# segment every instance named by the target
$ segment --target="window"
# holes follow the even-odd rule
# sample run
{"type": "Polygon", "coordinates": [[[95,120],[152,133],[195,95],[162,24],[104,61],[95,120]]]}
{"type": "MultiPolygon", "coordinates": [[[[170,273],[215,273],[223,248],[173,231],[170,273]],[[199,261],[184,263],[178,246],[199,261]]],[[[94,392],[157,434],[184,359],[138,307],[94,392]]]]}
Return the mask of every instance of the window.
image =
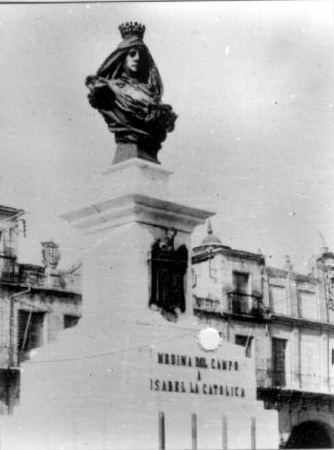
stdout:
{"type": "Polygon", "coordinates": [[[312,388],[320,384],[322,368],[321,369],[320,344],[320,334],[308,334],[305,333],[301,334],[300,351],[300,363],[301,377],[302,387],[312,388]]]}
{"type": "Polygon", "coordinates": [[[287,305],[287,295],[286,288],[283,286],[279,286],[271,285],[270,288],[270,294],[272,305],[274,309],[275,314],[281,314],[286,315],[288,314],[287,305]]]}
{"type": "Polygon", "coordinates": [[[253,338],[252,336],[240,335],[236,335],[235,338],[235,344],[238,345],[245,347],[245,356],[248,357],[252,357],[252,350],[253,338]]]}
{"type": "Polygon", "coordinates": [[[79,317],[71,315],[64,315],[64,329],[70,328],[75,326],[77,325],[79,321],[79,317]]]}
{"type": "Polygon", "coordinates": [[[249,277],[248,273],[237,272],[233,272],[233,280],[234,288],[235,292],[242,294],[248,294],[249,277]]]}
{"type": "Polygon", "coordinates": [[[249,274],[240,272],[233,272],[233,288],[234,286],[232,297],[232,309],[233,313],[249,314],[251,308],[249,295],[249,274]]]}
{"type": "Polygon", "coordinates": [[[29,351],[42,345],[43,345],[43,339],[44,313],[21,310],[19,310],[18,315],[18,349],[21,362],[29,358],[29,351]]]}
{"type": "Polygon", "coordinates": [[[298,290],[298,300],[300,316],[303,318],[307,319],[316,320],[318,319],[317,306],[316,297],[314,292],[298,290]]]}
{"type": "Polygon", "coordinates": [[[277,338],[273,338],[272,341],[272,382],[274,387],[277,386],[284,387],[286,384],[286,340],[277,338]]]}

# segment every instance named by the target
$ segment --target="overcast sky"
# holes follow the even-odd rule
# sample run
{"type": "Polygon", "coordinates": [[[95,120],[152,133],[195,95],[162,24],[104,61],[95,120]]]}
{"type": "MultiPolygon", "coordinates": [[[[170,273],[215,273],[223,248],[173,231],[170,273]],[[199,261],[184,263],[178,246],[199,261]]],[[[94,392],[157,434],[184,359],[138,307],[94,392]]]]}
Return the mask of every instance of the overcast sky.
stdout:
{"type": "MultiPolygon", "coordinates": [[[[179,117],[174,132],[168,136],[158,157],[163,166],[175,172],[172,182],[172,192],[178,201],[218,212],[212,222],[216,233],[226,245],[249,251],[261,249],[270,265],[283,266],[285,254],[290,254],[297,270],[308,270],[309,261],[322,247],[321,233],[334,251],[333,54],[333,6],[331,1],[301,1],[136,3],[25,5],[0,5],[0,97],[1,101],[0,114],[0,203],[28,210],[28,237],[21,240],[21,259],[40,262],[40,241],[52,238],[61,244],[64,265],[80,257],[80,235],[56,216],[74,209],[93,193],[96,176],[110,164],[115,150],[114,140],[100,115],[88,105],[84,80],[87,75],[94,74],[102,62],[120,41],[118,25],[124,21],[136,20],[146,24],[145,41],[156,61],[165,85],[164,103],[171,103],[179,117]]],[[[204,231],[199,228],[193,242],[198,242],[204,231]]]]}

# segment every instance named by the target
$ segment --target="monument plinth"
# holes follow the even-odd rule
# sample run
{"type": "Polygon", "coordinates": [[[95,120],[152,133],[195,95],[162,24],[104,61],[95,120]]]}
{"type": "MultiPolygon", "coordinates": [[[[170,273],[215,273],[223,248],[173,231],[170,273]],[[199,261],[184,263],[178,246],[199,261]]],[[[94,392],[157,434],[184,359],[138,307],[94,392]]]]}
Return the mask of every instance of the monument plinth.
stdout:
{"type": "MultiPolygon", "coordinates": [[[[169,172],[154,162],[136,158],[131,158],[115,164],[100,177],[101,189],[94,202],[61,216],[72,226],[85,235],[85,247],[83,251],[83,317],[77,327],[64,331],[57,342],[37,350],[23,366],[21,394],[21,404],[3,426],[2,441],[4,448],[39,449],[115,449],[248,448],[276,448],[277,413],[264,410],[262,403],[256,401],[256,390],[254,360],[245,357],[243,348],[222,341],[217,329],[200,326],[193,314],[190,258],[191,234],[196,226],[202,223],[214,213],[175,202],[168,195],[169,172]]],[[[121,65],[113,64],[121,57],[138,58],[138,52],[130,53],[132,48],[143,49],[142,38],[143,27],[138,24],[129,24],[121,29],[125,42],[107,60],[98,72],[100,78],[90,79],[91,101],[98,103],[110,129],[119,138],[120,128],[128,142],[145,140],[147,152],[152,141],[160,144],[168,127],[161,127],[173,118],[171,110],[160,103],[161,80],[150,54],[144,51],[148,69],[146,83],[155,92],[153,104],[147,93],[147,86],[138,87],[144,78],[128,84],[121,65]],[[140,118],[131,116],[131,124],[114,107],[113,98],[118,95],[117,106],[126,93],[128,102],[135,90],[140,118]],[[139,128],[142,113],[148,114],[144,122],[152,128],[139,128]]]]}
{"type": "MultiPolygon", "coordinates": [[[[255,448],[253,444],[256,439],[256,448],[275,448],[277,440],[277,412],[264,410],[262,402],[256,401],[256,389],[254,360],[245,357],[243,348],[221,341],[219,334],[213,346],[206,345],[201,336],[203,325],[199,326],[192,312],[191,276],[189,261],[184,279],[185,311],[166,309],[163,302],[154,309],[150,303],[154,277],[152,267],[155,253],[151,250],[158,244],[163,256],[166,246],[173,255],[182,245],[191,248],[191,233],[195,227],[211,216],[210,212],[141,193],[149,189],[155,193],[166,187],[169,173],[154,164],[154,170],[141,161],[130,160],[113,167],[106,175],[109,188],[114,180],[132,173],[128,183],[120,184],[109,200],[104,199],[107,188],[95,204],[62,215],[70,224],[88,237],[90,244],[83,251],[83,317],[77,327],[64,331],[56,343],[40,348],[23,367],[20,404],[4,426],[3,441],[6,448],[14,448],[42,450],[83,448],[96,449],[168,449],[191,448],[196,444],[199,449],[226,448],[255,448]],[[19,425],[19,446],[16,431],[19,425]]],[[[166,278],[169,268],[163,265],[158,276],[158,285],[174,278],[166,278]]],[[[169,288],[160,295],[169,296],[169,288]]]]}
{"type": "Polygon", "coordinates": [[[168,200],[169,196],[169,190],[170,178],[173,172],[162,167],[154,163],[141,159],[136,158],[132,158],[115,165],[113,165],[101,174],[101,183],[102,188],[98,199],[102,200],[109,199],[118,195],[124,195],[127,193],[134,193],[153,196],[160,199],[164,199],[168,200]]]}
{"type": "MultiPolygon", "coordinates": [[[[175,249],[183,245],[191,249],[191,234],[195,227],[202,223],[214,213],[208,211],[179,204],[168,200],[168,179],[171,173],[157,165],[134,159],[113,166],[103,174],[104,185],[98,201],[94,204],[60,216],[72,226],[90,237],[89,251],[84,252],[84,294],[82,323],[96,316],[115,318],[119,314],[125,318],[136,317],[147,314],[152,286],[152,245],[159,240],[163,242],[169,229],[175,233],[174,242],[175,249]]],[[[187,255],[188,270],[184,280],[185,301],[186,305],[184,314],[192,313],[191,279],[190,274],[190,251],[187,255]]]]}
{"type": "Polygon", "coordinates": [[[146,146],[142,147],[135,143],[121,143],[121,142],[117,144],[115,155],[113,160],[113,164],[117,164],[132,158],[136,158],[144,160],[155,163],[159,163],[157,159],[157,154],[158,150],[148,152],[145,147],[146,146]]]}

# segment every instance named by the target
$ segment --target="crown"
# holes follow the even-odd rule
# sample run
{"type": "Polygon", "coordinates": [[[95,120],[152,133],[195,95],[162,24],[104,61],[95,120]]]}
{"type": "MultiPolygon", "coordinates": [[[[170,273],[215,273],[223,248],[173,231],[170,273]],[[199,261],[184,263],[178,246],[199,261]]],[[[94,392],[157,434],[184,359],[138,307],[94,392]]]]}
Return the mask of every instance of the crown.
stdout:
{"type": "Polygon", "coordinates": [[[123,39],[127,36],[133,35],[137,36],[141,39],[143,38],[146,27],[143,25],[137,22],[128,22],[121,24],[119,27],[120,32],[123,39]]]}

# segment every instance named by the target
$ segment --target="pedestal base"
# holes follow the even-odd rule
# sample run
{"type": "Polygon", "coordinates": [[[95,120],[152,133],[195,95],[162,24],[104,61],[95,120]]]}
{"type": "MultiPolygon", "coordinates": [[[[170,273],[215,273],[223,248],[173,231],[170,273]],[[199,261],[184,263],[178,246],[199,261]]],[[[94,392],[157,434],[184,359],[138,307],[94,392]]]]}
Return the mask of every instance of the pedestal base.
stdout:
{"type": "Polygon", "coordinates": [[[172,174],[172,172],[163,168],[160,166],[151,162],[136,158],[133,158],[112,166],[101,174],[101,189],[98,200],[99,201],[107,200],[127,194],[137,193],[156,197],[162,199],[168,199],[169,195],[169,179],[172,174]]]}
{"type": "Polygon", "coordinates": [[[35,357],[24,365],[21,403],[12,416],[3,419],[1,440],[3,448],[27,450],[81,449],[118,450],[128,449],[145,450],[155,450],[160,447],[172,450],[196,448],[207,450],[215,448],[262,449],[277,448],[278,438],[277,411],[265,410],[262,402],[256,401],[254,359],[244,357],[244,348],[224,342],[215,351],[205,351],[198,342],[199,327],[166,322],[148,310],[145,321],[134,320],[130,323],[114,322],[108,333],[79,326],[62,334],[58,342],[37,351],[35,357]]]}
{"type": "Polygon", "coordinates": [[[140,147],[137,143],[118,143],[117,146],[115,155],[112,164],[114,165],[125,161],[132,158],[138,158],[143,160],[152,162],[156,164],[160,164],[157,158],[158,149],[149,153],[145,149],[140,147]]]}
{"type": "Polygon", "coordinates": [[[254,359],[244,357],[244,348],[225,342],[220,343],[219,334],[215,347],[205,346],[198,335],[201,327],[193,316],[190,268],[190,260],[185,278],[186,310],[176,323],[167,322],[160,313],[149,308],[151,273],[152,244],[163,240],[169,227],[176,230],[175,248],[184,245],[191,250],[191,234],[196,226],[202,224],[212,213],[204,210],[181,205],[166,199],[162,193],[167,189],[169,172],[148,162],[135,159],[114,165],[108,172],[102,196],[91,205],[64,215],[64,219],[91,238],[91,247],[86,247],[83,256],[83,317],[78,326],[63,332],[58,342],[35,351],[35,356],[23,365],[21,402],[12,416],[3,421],[1,432],[1,445],[7,449],[44,450],[85,448],[90,449],[131,449],[142,450],[162,448],[174,449],[187,448],[228,448],[254,448],[256,422],[256,448],[277,448],[277,411],[265,411],[262,403],[256,400],[254,359]]]}

